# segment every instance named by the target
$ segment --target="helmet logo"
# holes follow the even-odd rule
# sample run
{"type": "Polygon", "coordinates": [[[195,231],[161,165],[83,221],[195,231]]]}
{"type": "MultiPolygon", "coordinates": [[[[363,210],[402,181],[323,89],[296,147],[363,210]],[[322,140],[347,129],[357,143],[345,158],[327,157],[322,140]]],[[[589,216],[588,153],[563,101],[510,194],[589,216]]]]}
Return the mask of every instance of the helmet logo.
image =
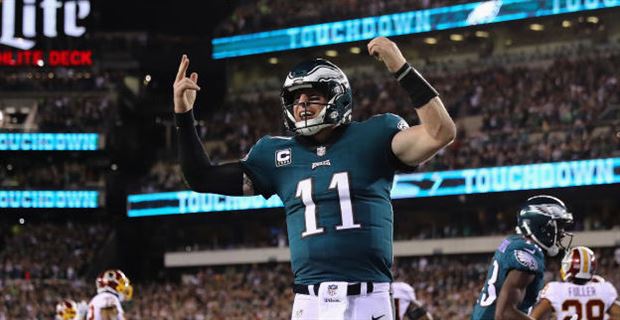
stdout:
{"type": "Polygon", "coordinates": [[[330,113],[329,116],[330,119],[334,120],[338,117],[339,113],[336,111],[334,111],[330,113]]]}

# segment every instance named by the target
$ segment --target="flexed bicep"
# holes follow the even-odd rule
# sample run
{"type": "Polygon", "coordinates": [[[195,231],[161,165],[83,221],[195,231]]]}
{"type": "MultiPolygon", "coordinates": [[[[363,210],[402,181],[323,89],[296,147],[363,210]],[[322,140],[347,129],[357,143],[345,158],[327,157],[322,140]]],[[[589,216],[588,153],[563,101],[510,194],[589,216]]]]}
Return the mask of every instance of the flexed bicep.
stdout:
{"type": "Polygon", "coordinates": [[[451,120],[440,99],[437,97],[432,99],[423,107],[418,110],[418,114],[425,120],[419,125],[413,126],[396,134],[392,141],[392,151],[399,160],[408,165],[416,165],[429,159],[443,148],[451,143],[454,139],[456,130],[451,120]]]}

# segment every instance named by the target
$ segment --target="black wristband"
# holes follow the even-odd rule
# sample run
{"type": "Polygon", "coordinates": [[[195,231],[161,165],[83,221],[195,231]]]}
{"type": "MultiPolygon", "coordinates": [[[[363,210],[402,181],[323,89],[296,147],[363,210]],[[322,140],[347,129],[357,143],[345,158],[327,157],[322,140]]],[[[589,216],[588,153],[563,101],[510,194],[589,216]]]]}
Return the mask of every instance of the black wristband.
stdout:
{"type": "Polygon", "coordinates": [[[438,92],[412,67],[406,62],[394,75],[404,89],[406,90],[410,97],[415,108],[419,108],[425,105],[433,98],[439,96],[438,92]]]}
{"type": "Polygon", "coordinates": [[[193,114],[193,110],[189,110],[189,111],[182,113],[174,113],[175,122],[177,127],[193,127],[195,122],[195,119],[193,114]]]}

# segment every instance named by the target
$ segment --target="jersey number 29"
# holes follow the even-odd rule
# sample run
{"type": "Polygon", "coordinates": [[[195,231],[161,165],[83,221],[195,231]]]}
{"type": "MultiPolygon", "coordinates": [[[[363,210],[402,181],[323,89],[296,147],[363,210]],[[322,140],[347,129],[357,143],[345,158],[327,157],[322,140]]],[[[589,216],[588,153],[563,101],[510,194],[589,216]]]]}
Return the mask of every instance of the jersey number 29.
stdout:
{"type": "MultiPolygon", "coordinates": [[[[339,197],[341,216],[341,224],[336,226],[336,230],[341,230],[358,228],[362,225],[354,223],[351,199],[350,194],[349,178],[347,172],[340,172],[333,174],[329,187],[329,190],[336,189],[339,197]]],[[[312,191],[313,189],[312,178],[308,178],[298,182],[296,193],[296,197],[301,199],[306,208],[304,213],[306,230],[302,233],[302,237],[319,234],[324,232],[324,227],[317,227],[317,214],[316,205],[312,198],[312,191]]]]}

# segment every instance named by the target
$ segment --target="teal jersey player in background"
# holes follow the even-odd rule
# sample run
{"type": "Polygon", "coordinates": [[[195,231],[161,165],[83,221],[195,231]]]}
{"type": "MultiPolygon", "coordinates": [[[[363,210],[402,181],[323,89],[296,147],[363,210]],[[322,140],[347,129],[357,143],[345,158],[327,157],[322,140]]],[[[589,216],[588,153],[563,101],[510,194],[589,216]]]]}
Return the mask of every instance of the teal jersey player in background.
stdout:
{"type": "Polygon", "coordinates": [[[571,245],[563,246],[562,239],[572,239],[572,235],[564,231],[565,227],[572,224],[573,218],[562,201],[554,197],[545,195],[540,195],[529,198],[522,207],[517,218],[517,234],[508,236],[497,248],[487,274],[484,285],[474,307],[471,319],[476,320],[509,319],[533,319],[526,314],[536,301],[539,291],[543,288],[544,282],[543,276],[545,270],[544,251],[549,256],[556,256],[561,249],[565,249],[571,245]]]}
{"type": "Polygon", "coordinates": [[[420,120],[420,125],[409,127],[404,120],[394,114],[381,114],[363,122],[352,122],[353,101],[351,88],[345,74],[335,64],[323,59],[314,59],[301,62],[288,73],[281,92],[282,111],[286,127],[294,134],[290,137],[263,137],[241,161],[222,165],[212,164],[203,148],[193,125],[194,119],[191,111],[198,91],[197,73],[186,76],[189,60],[184,54],[174,85],[174,103],[178,132],[180,163],[186,182],[194,191],[234,195],[278,195],[284,203],[295,283],[292,290],[296,293],[292,314],[293,319],[393,319],[392,305],[389,291],[391,279],[393,216],[390,194],[394,173],[400,169],[411,169],[429,158],[454,140],[456,128],[436,92],[420,74],[408,64],[396,44],[385,37],[378,37],[369,42],[368,51],[385,65],[409,94],[420,120]]]}

